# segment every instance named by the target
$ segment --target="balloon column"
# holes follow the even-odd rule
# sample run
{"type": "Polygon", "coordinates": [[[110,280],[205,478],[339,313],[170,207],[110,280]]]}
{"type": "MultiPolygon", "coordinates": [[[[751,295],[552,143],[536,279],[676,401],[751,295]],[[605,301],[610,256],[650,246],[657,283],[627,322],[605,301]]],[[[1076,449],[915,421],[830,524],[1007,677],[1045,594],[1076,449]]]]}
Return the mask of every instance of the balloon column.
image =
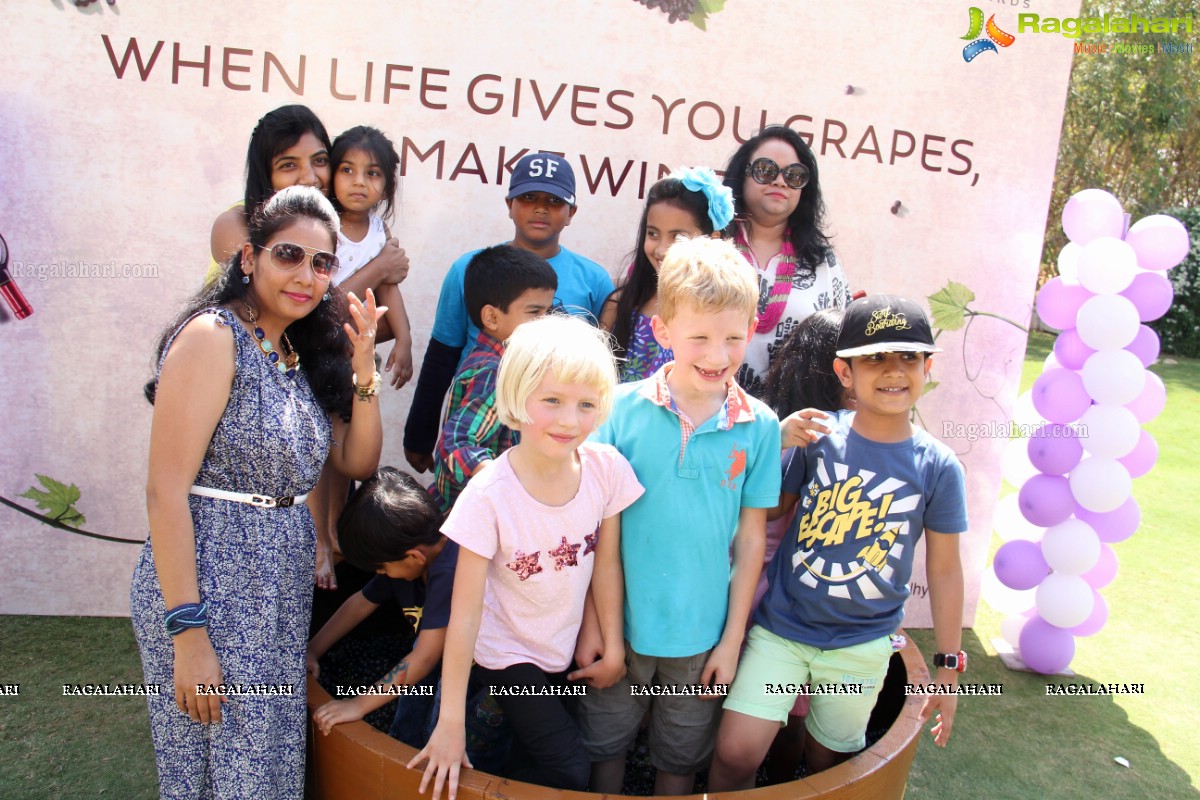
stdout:
{"type": "Polygon", "coordinates": [[[1073,195],[1062,212],[1063,228],[1070,240],[1058,257],[1059,276],[1045,283],[1035,302],[1041,319],[1061,332],[1032,391],[1018,399],[1015,423],[1033,428],[1031,436],[1010,440],[1003,475],[1021,491],[998,504],[995,528],[1005,540],[984,579],[983,592],[991,605],[1008,614],[1001,633],[1032,670],[1049,675],[1067,667],[1075,654],[1075,637],[1093,635],[1104,627],[1109,610],[1100,592],[1117,574],[1117,559],[1111,546],[1133,535],[1141,516],[1132,492],[1132,479],[1146,474],[1157,460],[1157,443],[1141,426],[1162,412],[1166,395],[1162,380],[1146,369],[1159,355],[1159,338],[1145,323],[1165,315],[1173,299],[1173,288],[1165,273],[1185,259],[1191,246],[1187,229],[1175,219],[1161,214],[1147,217],[1128,227],[1121,203],[1110,193],[1092,188],[1073,195]]]}

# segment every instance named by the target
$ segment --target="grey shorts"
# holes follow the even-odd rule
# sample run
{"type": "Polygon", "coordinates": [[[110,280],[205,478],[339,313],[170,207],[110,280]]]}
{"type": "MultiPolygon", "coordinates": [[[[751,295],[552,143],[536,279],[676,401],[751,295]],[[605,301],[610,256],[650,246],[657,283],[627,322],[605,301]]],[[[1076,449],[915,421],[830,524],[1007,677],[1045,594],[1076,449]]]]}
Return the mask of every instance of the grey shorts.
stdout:
{"type": "Polygon", "coordinates": [[[636,738],[643,717],[650,711],[649,742],[651,764],[671,774],[686,774],[704,766],[712,754],[722,698],[720,696],[672,695],[648,691],[642,687],[693,687],[699,683],[709,652],[686,657],[669,658],[645,656],[634,652],[626,643],[626,676],[614,686],[601,690],[590,688],[580,704],[578,721],[582,738],[593,762],[623,757],[636,738]]]}

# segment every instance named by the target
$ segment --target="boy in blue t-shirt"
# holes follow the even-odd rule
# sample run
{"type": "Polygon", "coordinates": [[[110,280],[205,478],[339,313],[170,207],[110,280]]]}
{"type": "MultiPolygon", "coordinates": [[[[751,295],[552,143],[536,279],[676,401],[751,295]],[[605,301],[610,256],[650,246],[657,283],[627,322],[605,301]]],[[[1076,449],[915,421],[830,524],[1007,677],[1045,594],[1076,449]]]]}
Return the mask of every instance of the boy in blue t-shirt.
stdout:
{"type": "MultiPolygon", "coordinates": [[[[511,245],[546,259],[557,274],[556,308],[597,321],[604,303],[614,287],[611,277],[601,266],[560,246],[559,237],[577,212],[574,172],[566,159],[551,153],[532,153],[520,158],[512,172],[506,204],[515,229],[511,245]]],[[[475,342],[480,328],[469,318],[464,298],[464,272],[477,249],[456,259],[443,281],[434,323],[405,428],[403,445],[408,463],[419,472],[430,470],[442,403],[465,348],[475,342]]]]}
{"type": "MultiPolygon", "coordinates": [[[[338,540],[345,559],[356,566],[379,573],[359,592],[349,598],[311,640],[308,647],[308,670],[315,678],[319,673],[318,660],[339,640],[389,600],[400,605],[417,635],[412,651],[376,684],[382,691],[329,701],[314,712],[314,722],[323,734],[328,734],[336,724],[358,720],[396,698],[390,687],[435,686],[449,617],[458,546],[439,532],[444,517],[431,496],[410,475],[391,467],[383,467],[362,484],[347,504],[338,521],[338,540]]],[[[415,747],[423,747],[434,697],[425,695],[400,695],[391,735],[415,747]]]]}
{"type": "MultiPolygon", "coordinates": [[[[734,379],[755,326],[758,286],[752,269],[729,242],[698,238],[673,244],[662,265],[658,284],[659,314],[652,319],[653,334],[664,348],[673,348],[675,359],[646,380],[621,386],[611,417],[596,435],[599,441],[612,444],[629,460],[646,493],[621,513],[621,556],[625,579],[624,630],[627,675],[610,689],[590,689],[580,704],[580,728],[592,762],[592,791],[620,793],[626,753],[647,710],[650,715],[650,758],[657,770],[654,795],[691,794],[695,771],[706,763],[712,749],[719,704],[712,696],[733,678],[765,550],[766,510],[777,505],[780,485],[778,419],[768,407],[744,392],[734,379]]],[[[595,662],[602,651],[594,618],[587,615],[575,657],[581,667],[595,662]]]]}
{"type": "MultiPolygon", "coordinates": [[[[709,792],[753,788],[755,773],[795,700],[795,688],[810,683],[814,691],[806,724],[805,760],[810,773],[841,763],[865,746],[865,730],[892,656],[890,637],[902,619],[916,544],[925,535],[926,572],[935,631],[937,682],[953,689],[967,661],[960,649],[963,587],[958,534],[967,531],[963,469],[948,447],[910,422],[910,414],[926,383],[935,348],[928,321],[920,305],[899,297],[878,294],[852,302],[845,311],[833,367],[842,385],[854,393],[857,411],[832,417],[809,408],[784,420],[784,444],[797,446],[784,474],[781,513],[802,502],[794,523],[768,568],[769,587],[757,611],[737,678],[726,702],[709,781],[709,792]]],[[[954,722],[956,695],[930,695],[921,713],[924,719],[936,711],[935,744],[946,746],[954,722]]]]}

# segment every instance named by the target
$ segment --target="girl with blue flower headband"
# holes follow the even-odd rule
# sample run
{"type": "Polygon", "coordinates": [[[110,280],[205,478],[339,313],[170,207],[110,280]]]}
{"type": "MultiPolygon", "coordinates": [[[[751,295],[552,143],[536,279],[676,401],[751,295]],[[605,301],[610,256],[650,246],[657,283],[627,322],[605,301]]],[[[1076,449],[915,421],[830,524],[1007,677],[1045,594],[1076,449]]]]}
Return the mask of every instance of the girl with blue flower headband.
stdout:
{"type": "Polygon", "coordinates": [[[652,334],[650,320],[657,312],[658,270],[667,251],[678,237],[710,236],[718,239],[734,217],[733,195],[710,168],[693,167],[676,171],[653,185],[649,191],[639,228],[637,241],[625,279],[608,298],[602,310],[600,326],[613,334],[613,346],[621,382],[640,380],[654,374],[659,367],[674,359],[672,351],[661,347],[652,334]]]}

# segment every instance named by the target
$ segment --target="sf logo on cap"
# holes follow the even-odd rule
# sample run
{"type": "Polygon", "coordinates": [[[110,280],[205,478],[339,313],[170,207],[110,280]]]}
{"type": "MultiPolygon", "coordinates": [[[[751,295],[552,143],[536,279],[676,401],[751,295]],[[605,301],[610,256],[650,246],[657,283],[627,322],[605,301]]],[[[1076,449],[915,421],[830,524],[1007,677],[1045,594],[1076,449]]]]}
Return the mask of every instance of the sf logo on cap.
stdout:
{"type": "Polygon", "coordinates": [[[558,162],[553,159],[534,159],[529,162],[529,175],[532,177],[540,177],[544,173],[546,178],[552,178],[558,167],[558,162]]]}

